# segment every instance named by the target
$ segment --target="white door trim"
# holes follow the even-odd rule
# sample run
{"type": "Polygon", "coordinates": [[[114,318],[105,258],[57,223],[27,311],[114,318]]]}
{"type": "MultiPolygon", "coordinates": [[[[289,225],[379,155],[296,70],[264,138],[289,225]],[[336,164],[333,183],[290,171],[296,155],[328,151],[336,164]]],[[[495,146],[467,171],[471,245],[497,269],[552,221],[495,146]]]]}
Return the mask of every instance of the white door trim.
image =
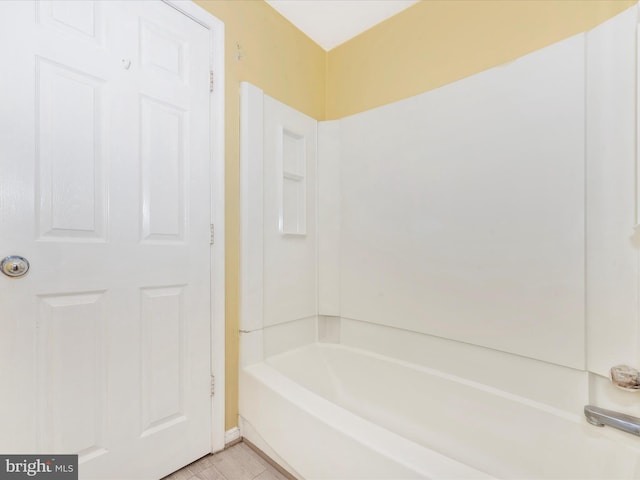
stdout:
{"type": "Polygon", "coordinates": [[[225,194],[224,101],[224,80],[225,76],[224,65],[224,23],[201,7],[190,1],[178,0],[162,0],[166,3],[208,29],[210,33],[210,66],[214,74],[214,89],[210,96],[210,134],[211,196],[211,224],[215,226],[215,241],[211,248],[210,263],[211,285],[211,373],[215,378],[215,393],[212,397],[212,452],[224,449],[225,443],[225,194]]]}

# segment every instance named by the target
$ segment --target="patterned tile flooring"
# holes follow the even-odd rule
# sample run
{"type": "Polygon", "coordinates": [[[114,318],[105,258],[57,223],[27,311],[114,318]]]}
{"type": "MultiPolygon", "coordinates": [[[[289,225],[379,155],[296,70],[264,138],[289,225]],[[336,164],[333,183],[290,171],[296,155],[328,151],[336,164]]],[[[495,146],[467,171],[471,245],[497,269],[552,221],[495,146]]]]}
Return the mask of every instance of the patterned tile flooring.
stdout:
{"type": "Polygon", "coordinates": [[[283,475],[244,442],[240,442],[218,453],[204,457],[176,472],[161,480],[287,480],[294,478],[283,475]]]}

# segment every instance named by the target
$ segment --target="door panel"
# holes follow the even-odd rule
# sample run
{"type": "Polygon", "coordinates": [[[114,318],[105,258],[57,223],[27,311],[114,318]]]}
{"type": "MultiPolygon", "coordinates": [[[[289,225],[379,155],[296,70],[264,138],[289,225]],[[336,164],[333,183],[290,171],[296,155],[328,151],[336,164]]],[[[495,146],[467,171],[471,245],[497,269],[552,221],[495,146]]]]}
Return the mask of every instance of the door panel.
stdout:
{"type": "Polygon", "coordinates": [[[0,452],[79,453],[81,478],[153,479],[161,477],[211,451],[210,421],[209,188],[209,31],[161,1],[93,2],[62,1],[44,2],[0,2],[0,40],[13,46],[0,52],[5,70],[1,76],[0,157],[0,257],[16,253],[30,259],[31,271],[23,278],[0,277],[0,392],[2,398],[0,452]]]}
{"type": "Polygon", "coordinates": [[[141,122],[142,138],[141,142],[142,190],[142,218],[143,240],[169,240],[180,241],[184,240],[185,206],[185,196],[184,171],[185,161],[183,153],[185,123],[185,113],[179,107],[163,103],[156,99],[141,97],[141,122]]]}
{"type": "Polygon", "coordinates": [[[101,42],[101,34],[104,24],[101,9],[101,4],[97,2],[82,2],[77,6],[78,2],[64,1],[42,1],[36,5],[38,20],[41,24],[50,26],[72,35],[77,35],[96,42],[101,42]]]}
{"type": "Polygon", "coordinates": [[[184,413],[185,353],[184,308],[183,301],[184,285],[180,286],[142,289],[142,326],[143,330],[142,363],[142,414],[143,436],[149,435],[156,431],[186,420],[184,413]]]}
{"type": "Polygon", "coordinates": [[[36,211],[41,239],[63,237],[72,239],[85,238],[105,239],[105,176],[103,170],[105,163],[105,131],[104,81],[66,66],[36,57],[36,129],[37,173],[36,211]]]}
{"type": "Polygon", "coordinates": [[[37,396],[40,402],[38,423],[41,427],[40,448],[61,452],[76,452],[83,456],[104,453],[104,437],[106,405],[106,375],[105,352],[103,340],[106,323],[106,307],[105,291],[43,296],[39,300],[39,316],[37,325],[38,389],[37,396]]]}

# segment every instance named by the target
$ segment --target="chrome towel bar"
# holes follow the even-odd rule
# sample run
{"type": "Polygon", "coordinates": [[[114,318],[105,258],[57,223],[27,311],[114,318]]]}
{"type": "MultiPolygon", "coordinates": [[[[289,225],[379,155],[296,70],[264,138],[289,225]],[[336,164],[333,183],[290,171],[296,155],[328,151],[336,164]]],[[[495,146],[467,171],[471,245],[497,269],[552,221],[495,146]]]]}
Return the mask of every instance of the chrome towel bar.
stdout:
{"type": "Polygon", "coordinates": [[[590,405],[586,405],[584,408],[584,413],[587,420],[590,424],[601,427],[606,425],[623,431],[629,433],[640,436],[640,418],[590,405]]]}

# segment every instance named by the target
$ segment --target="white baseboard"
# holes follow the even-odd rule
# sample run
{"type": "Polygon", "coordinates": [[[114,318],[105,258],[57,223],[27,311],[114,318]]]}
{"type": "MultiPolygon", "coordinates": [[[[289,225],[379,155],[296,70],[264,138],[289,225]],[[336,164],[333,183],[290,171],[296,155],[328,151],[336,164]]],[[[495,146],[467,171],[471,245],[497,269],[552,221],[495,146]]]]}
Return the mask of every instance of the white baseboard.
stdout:
{"type": "Polygon", "coordinates": [[[237,426],[225,432],[225,445],[228,445],[240,439],[241,437],[240,430],[237,426]]]}

